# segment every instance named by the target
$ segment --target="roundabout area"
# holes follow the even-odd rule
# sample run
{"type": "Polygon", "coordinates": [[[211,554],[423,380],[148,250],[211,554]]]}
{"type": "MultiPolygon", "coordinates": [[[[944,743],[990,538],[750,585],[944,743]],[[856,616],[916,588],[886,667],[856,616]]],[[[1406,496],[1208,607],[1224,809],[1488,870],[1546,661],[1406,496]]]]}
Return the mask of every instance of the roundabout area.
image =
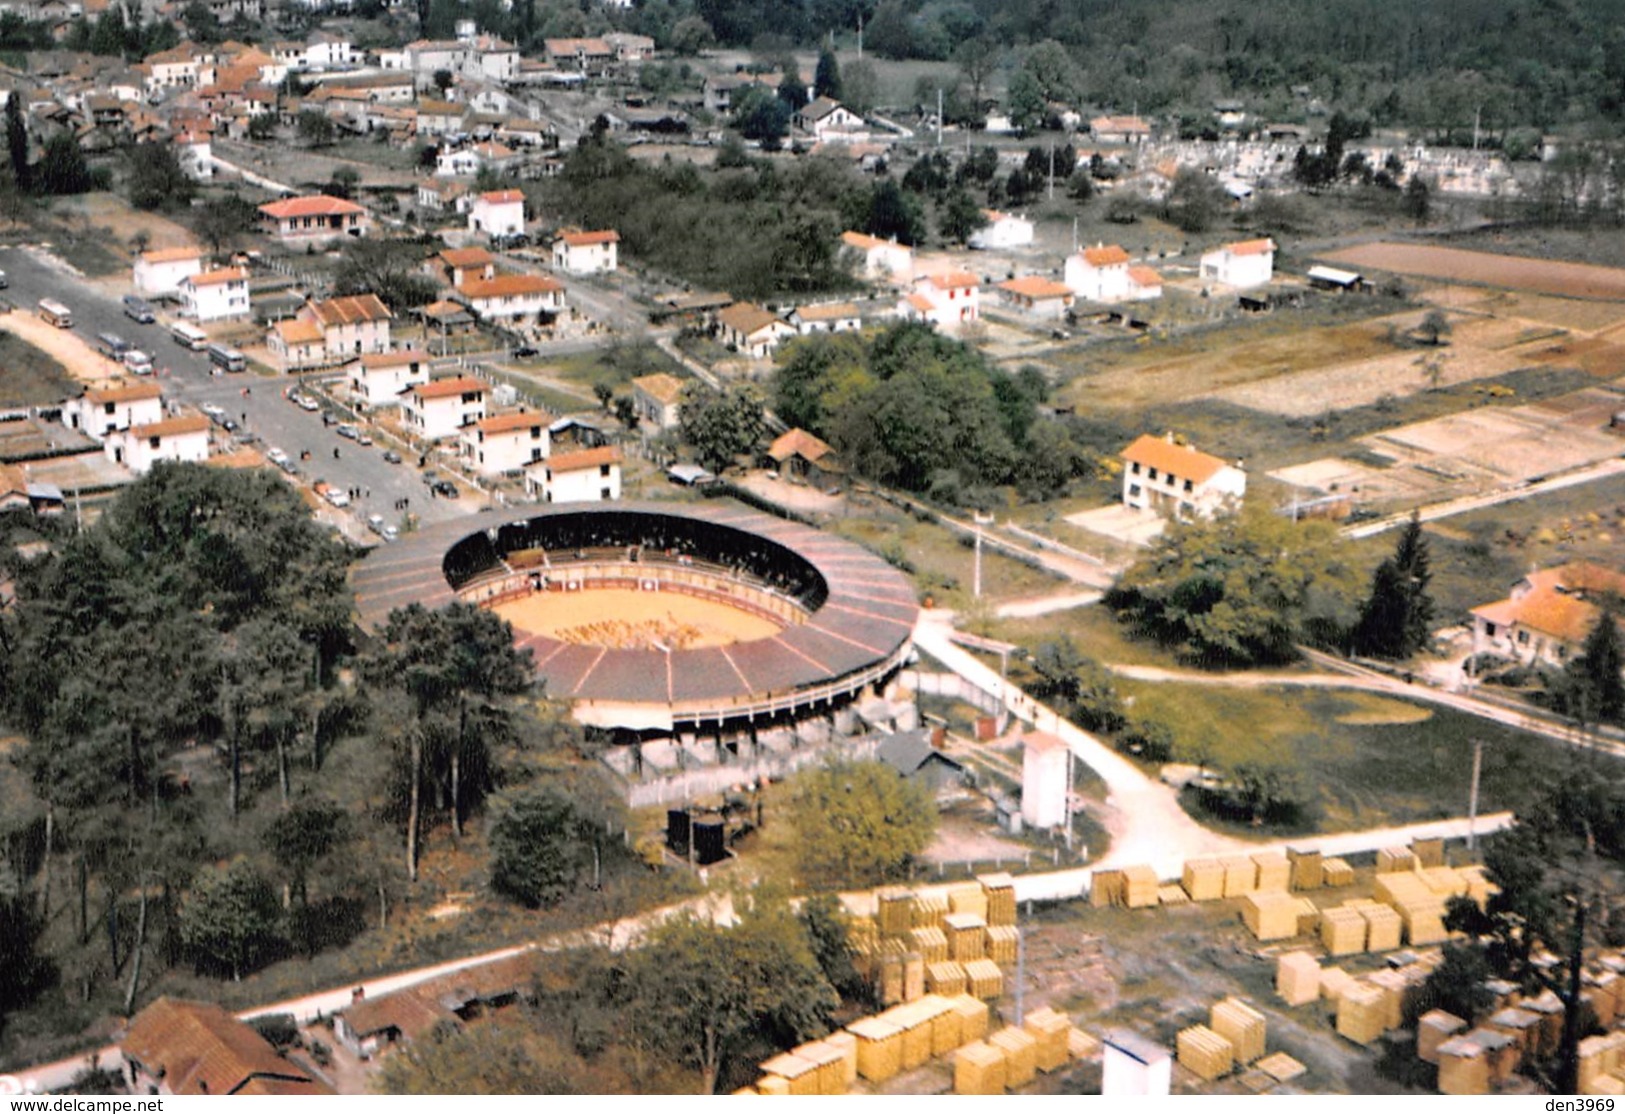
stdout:
{"type": "Polygon", "coordinates": [[[586,725],[653,736],[783,723],[827,713],[885,685],[908,658],[918,608],[910,582],[885,561],[844,539],[720,500],[697,504],[632,503],[555,505],[488,513],[425,529],[374,551],[351,572],[360,622],[368,630],[379,628],[393,608],[416,602],[435,608],[459,599],[493,609],[514,625],[516,646],[529,650],[547,695],[571,702],[575,718],[586,725]]]}

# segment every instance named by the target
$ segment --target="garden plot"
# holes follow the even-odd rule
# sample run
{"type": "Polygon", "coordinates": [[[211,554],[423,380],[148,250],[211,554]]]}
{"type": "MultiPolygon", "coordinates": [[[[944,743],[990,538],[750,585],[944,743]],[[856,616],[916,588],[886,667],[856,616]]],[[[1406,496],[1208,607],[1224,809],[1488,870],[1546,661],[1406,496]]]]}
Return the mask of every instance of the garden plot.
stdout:
{"type": "Polygon", "coordinates": [[[1206,397],[1285,417],[1311,417],[1375,403],[1386,397],[1407,396],[1430,388],[1435,384],[1423,361],[1439,356],[1437,386],[1443,386],[1504,375],[1527,362],[1512,354],[1464,345],[1453,345],[1447,348],[1408,351],[1287,374],[1267,380],[1233,386],[1209,393],[1206,397]]]}

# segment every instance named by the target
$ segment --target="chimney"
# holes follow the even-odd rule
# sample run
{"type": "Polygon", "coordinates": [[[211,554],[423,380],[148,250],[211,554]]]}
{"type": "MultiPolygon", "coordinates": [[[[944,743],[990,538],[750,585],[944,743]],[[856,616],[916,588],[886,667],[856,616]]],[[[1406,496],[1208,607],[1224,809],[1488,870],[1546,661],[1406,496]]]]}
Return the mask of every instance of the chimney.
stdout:
{"type": "Polygon", "coordinates": [[[352,1002],[359,1002],[365,999],[365,990],[364,986],[358,986],[352,989],[352,1002]]]}
{"type": "Polygon", "coordinates": [[[1171,445],[1176,443],[1175,433],[1171,430],[1165,431],[1165,442],[1171,445]]]}

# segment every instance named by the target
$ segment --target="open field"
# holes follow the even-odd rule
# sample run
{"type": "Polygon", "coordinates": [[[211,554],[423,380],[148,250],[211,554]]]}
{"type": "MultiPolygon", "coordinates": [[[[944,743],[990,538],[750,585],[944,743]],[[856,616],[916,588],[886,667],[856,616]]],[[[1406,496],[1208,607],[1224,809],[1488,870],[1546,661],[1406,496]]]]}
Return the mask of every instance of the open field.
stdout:
{"type": "Polygon", "coordinates": [[[497,605],[494,610],[518,629],[571,643],[618,648],[651,648],[661,644],[672,649],[708,648],[768,637],[782,629],[782,624],[723,602],[675,592],[608,588],[577,592],[541,592],[497,605]]]}
{"type": "Polygon", "coordinates": [[[1470,282],[1516,290],[1579,298],[1616,301],[1625,300],[1625,269],[1405,243],[1379,242],[1345,249],[1325,255],[1325,259],[1339,264],[1457,282],[1470,282]]]}

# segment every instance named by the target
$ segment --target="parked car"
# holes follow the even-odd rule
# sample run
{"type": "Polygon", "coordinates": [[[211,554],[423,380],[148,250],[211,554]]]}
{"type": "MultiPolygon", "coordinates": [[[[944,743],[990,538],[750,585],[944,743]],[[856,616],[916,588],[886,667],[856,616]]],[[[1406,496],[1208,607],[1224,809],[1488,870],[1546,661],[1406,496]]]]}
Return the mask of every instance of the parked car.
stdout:
{"type": "Polygon", "coordinates": [[[459,498],[460,493],[455,484],[448,480],[442,479],[436,481],[432,486],[432,490],[441,497],[451,499],[459,498]]]}
{"type": "Polygon", "coordinates": [[[355,438],[358,444],[362,446],[372,446],[373,440],[369,434],[364,430],[358,430],[355,438]]]}
{"type": "Polygon", "coordinates": [[[0,270],[0,289],[9,288],[9,279],[6,273],[2,270],[0,270]]]}
{"type": "Polygon", "coordinates": [[[287,453],[279,447],[270,447],[266,453],[266,458],[274,464],[280,466],[289,460],[287,453]]]}
{"type": "Polygon", "coordinates": [[[308,412],[314,412],[321,409],[321,405],[316,399],[306,396],[301,395],[298,401],[298,405],[304,410],[308,412]]]}
{"type": "Polygon", "coordinates": [[[395,464],[402,464],[402,458],[398,452],[392,449],[386,449],[382,455],[386,463],[395,464]]]}
{"type": "Polygon", "coordinates": [[[439,480],[438,474],[434,469],[424,470],[421,477],[424,484],[432,488],[439,480]]]}
{"type": "Polygon", "coordinates": [[[526,342],[521,342],[513,347],[512,354],[514,358],[530,358],[538,355],[539,351],[536,347],[526,342]]]}
{"type": "Polygon", "coordinates": [[[358,430],[353,424],[345,423],[338,424],[336,431],[340,437],[347,439],[354,440],[358,438],[358,430]]]}
{"type": "Polygon", "coordinates": [[[126,316],[140,324],[150,324],[156,322],[156,315],[152,306],[143,299],[135,295],[125,295],[122,300],[123,309],[126,316]]]}
{"type": "Polygon", "coordinates": [[[350,500],[348,493],[341,488],[329,488],[324,494],[324,498],[333,506],[337,508],[343,508],[349,506],[350,500]]]}

